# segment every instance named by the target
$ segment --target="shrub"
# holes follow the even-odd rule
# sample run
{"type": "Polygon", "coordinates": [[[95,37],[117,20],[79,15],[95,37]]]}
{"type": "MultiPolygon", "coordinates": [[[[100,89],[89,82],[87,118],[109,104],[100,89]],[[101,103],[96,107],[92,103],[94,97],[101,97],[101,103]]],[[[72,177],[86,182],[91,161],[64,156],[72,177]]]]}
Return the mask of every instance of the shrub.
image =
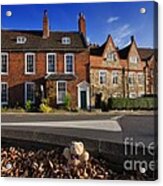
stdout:
{"type": "Polygon", "coordinates": [[[75,108],[71,108],[71,112],[79,112],[79,110],[76,106],[75,108]]]}
{"type": "Polygon", "coordinates": [[[146,110],[156,110],[157,108],[157,98],[138,98],[134,99],[126,98],[109,98],[108,101],[108,109],[112,109],[113,110],[117,109],[120,110],[124,109],[129,110],[139,110],[137,109],[146,110]]]}
{"type": "Polygon", "coordinates": [[[27,100],[26,104],[25,105],[25,110],[28,112],[32,112],[34,109],[34,107],[31,101],[32,100],[27,100]]]}
{"type": "Polygon", "coordinates": [[[69,94],[67,94],[64,98],[64,106],[66,110],[70,110],[71,100],[71,98],[69,94]]]}
{"type": "Polygon", "coordinates": [[[134,101],[136,100],[132,99],[126,98],[126,109],[129,110],[133,110],[134,108],[134,101]]]}
{"type": "Polygon", "coordinates": [[[48,113],[52,112],[52,108],[49,106],[49,102],[48,99],[43,99],[42,102],[39,107],[40,112],[47,113],[48,113]]]}
{"type": "Polygon", "coordinates": [[[8,107],[6,106],[2,106],[1,111],[2,112],[7,112],[8,111],[8,107]]]}
{"type": "Polygon", "coordinates": [[[108,105],[106,101],[101,101],[101,110],[104,112],[108,111],[109,109],[108,105]]]}
{"type": "Polygon", "coordinates": [[[41,105],[40,103],[40,111],[44,113],[48,113],[52,112],[52,108],[47,105],[46,106],[43,102],[41,105]]]}

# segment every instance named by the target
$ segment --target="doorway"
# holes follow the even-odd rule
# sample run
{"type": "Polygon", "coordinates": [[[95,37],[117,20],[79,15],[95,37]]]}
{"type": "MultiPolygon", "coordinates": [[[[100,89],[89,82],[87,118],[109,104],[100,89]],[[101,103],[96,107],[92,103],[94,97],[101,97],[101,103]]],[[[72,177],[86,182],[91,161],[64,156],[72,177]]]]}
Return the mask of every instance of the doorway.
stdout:
{"type": "Polygon", "coordinates": [[[86,91],[82,91],[80,92],[81,96],[80,94],[81,102],[81,109],[87,109],[87,98],[86,91]]]}
{"type": "Polygon", "coordinates": [[[100,94],[96,94],[95,97],[95,108],[99,109],[100,107],[101,109],[101,103],[102,93],[98,93],[100,94]]]}
{"type": "Polygon", "coordinates": [[[78,107],[79,109],[88,110],[90,109],[90,92],[89,83],[85,81],[80,82],[77,86],[78,90],[78,107]]]}

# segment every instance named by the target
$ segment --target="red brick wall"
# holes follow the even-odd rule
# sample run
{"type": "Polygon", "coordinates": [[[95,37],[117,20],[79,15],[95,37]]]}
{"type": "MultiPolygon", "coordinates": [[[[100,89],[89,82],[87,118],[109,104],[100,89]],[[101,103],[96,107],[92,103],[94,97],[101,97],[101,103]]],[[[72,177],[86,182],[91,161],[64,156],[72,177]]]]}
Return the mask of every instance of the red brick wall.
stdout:
{"type": "MultiPolygon", "coordinates": [[[[9,70],[8,75],[2,75],[2,79],[1,80],[8,83],[9,93],[9,105],[13,107],[17,104],[22,105],[24,105],[24,86],[25,82],[30,81],[36,82],[36,86],[40,87],[40,84],[44,84],[45,86],[45,82],[44,78],[46,75],[46,53],[44,52],[39,52],[35,53],[36,57],[36,71],[35,75],[25,75],[25,53],[19,52],[10,52],[9,55],[9,70]]],[[[68,89],[70,93],[71,93],[74,100],[75,104],[77,103],[77,93],[76,88],[77,84],[83,80],[89,81],[89,54],[86,50],[86,52],[83,52],[75,54],[75,73],[77,77],[78,78],[74,81],[68,83],[68,89]]],[[[64,71],[64,53],[57,53],[57,72],[59,73],[63,73],[64,71]]]]}

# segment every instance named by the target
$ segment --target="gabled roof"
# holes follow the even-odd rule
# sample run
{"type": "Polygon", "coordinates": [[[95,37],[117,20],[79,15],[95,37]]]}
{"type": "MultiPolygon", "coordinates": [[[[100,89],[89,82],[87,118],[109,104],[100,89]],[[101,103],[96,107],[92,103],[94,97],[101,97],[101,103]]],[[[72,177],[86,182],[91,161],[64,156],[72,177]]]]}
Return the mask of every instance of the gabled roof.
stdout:
{"type": "MultiPolygon", "coordinates": [[[[150,59],[154,54],[157,59],[157,52],[159,52],[155,49],[149,48],[137,48],[138,50],[138,52],[142,60],[146,60],[150,59]]],[[[132,43],[130,44],[124,48],[118,51],[119,55],[121,59],[127,59],[132,43]]]]}
{"type": "Polygon", "coordinates": [[[87,49],[87,44],[84,37],[81,33],[77,32],[57,32],[51,31],[50,33],[50,37],[46,39],[43,39],[42,36],[42,31],[36,30],[31,31],[21,30],[2,30],[1,35],[2,40],[1,41],[1,45],[2,51],[7,50],[5,51],[10,50],[14,51],[14,50],[18,51],[27,50],[68,50],[66,51],[75,50],[80,50],[87,49]],[[16,41],[17,36],[24,36],[28,39],[27,40],[25,44],[17,44],[16,41]],[[62,39],[62,37],[70,37],[71,39],[71,44],[69,45],[63,45],[61,41],[62,39]]]}
{"type": "MultiPolygon", "coordinates": [[[[110,35],[108,35],[107,39],[104,44],[103,43],[100,47],[90,48],[90,55],[101,56],[102,56],[105,50],[107,44],[110,38],[111,40],[112,38],[112,36],[110,35]]],[[[114,46],[114,43],[113,44],[114,46]]]]}
{"type": "Polygon", "coordinates": [[[124,48],[119,50],[118,52],[121,59],[127,59],[129,53],[132,43],[130,44],[124,48]]]}
{"type": "Polygon", "coordinates": [[[102,56],[103,53],[105,49],[105,47],[107,43],[106,41],[102,46],[93,48],[90,48],[90,55],[101,56],[102,56]]]}

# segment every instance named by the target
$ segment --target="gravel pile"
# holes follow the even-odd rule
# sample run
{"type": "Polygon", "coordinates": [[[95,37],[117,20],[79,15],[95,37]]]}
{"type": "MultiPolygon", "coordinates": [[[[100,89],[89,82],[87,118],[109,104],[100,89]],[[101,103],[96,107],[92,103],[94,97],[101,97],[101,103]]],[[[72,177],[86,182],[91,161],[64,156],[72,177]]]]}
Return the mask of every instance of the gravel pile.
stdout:
{"type": "Polygon", "coordinates": [[[108,164],[105,160],[101,159],[97,159],[91,156],[89,161],[85,165],[81,165],[78,167],[71,167],[67,165],[67,160],[62,156],[63,148],[56,148],[53,150],[46,150],[42,149],[38,150],[26,150],[22,148],[16,147],[1,147],[1,177],[21,177],[44,178],[53,178],[76,179],[121,179],[126,180],[124,179],[135,180],[146,180],[147,178],[145,174],[135,173],[128,173],[124,172],[121,174],[114,172],[110,169],[108,164]]]}

